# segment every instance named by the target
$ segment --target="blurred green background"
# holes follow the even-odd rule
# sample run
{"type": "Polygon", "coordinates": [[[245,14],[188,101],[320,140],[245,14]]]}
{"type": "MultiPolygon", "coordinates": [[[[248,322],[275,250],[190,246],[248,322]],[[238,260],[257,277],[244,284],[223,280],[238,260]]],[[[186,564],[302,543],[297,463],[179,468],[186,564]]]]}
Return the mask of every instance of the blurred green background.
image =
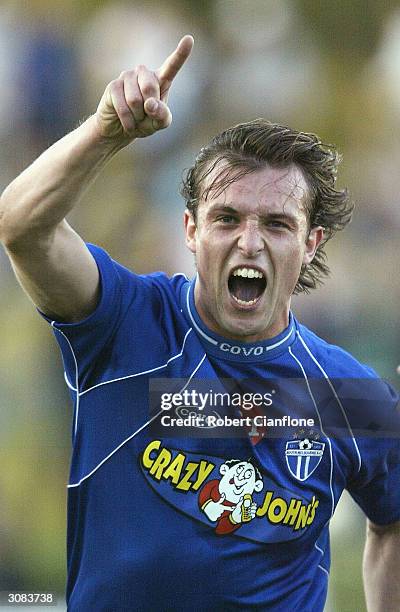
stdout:
{"type": "MultiPolygon", "coordinates": [[[[325,286],[309,296],[295,298],[294,309],[300,319],[329,341],[340,345],[373,366],[384,378],[393,378],[400,358],[398,312],[400,301],[399,247],[400,211],[400,1],[233,0],[169,1],[30,0],[29,4],[15,0],[0,4],[0,79],[3,95],[0,107],[1,182],[2,188],[50,144],[94,111],[107,82],[140,62],[155,68],[185,32],[195,35],[195,52],[177,80],[170,99],[174,122],[170,129],[123,151],[109,165],[69,220],[85,239],[105,247],[116,259],[140,272],[160,270],[193,272],[191,257],[184,247],[182,229],[183,202],[178,193],[183,168],[190,166],[198,149],[220,130],[232,124],[261,116],[319,134],[325,141],[336,143],[344,156],[339,182],[349,187],[357,206],[352,224],[327,247],[333,274],[325,286]]],[[[71,408],[62,373],[62,364],[52,335],[17,285],[4,252],[0,254],[2,324],[0,362],[1,395],[0,430],[0,590],[65,590],[65,509],[70,447],[71,408]]],[[[357,612],[365,609],[361,581],[361,554],[364,535],[364,517],[346,496],[333,526],[333,564],[328,611],[357,612]]]]}

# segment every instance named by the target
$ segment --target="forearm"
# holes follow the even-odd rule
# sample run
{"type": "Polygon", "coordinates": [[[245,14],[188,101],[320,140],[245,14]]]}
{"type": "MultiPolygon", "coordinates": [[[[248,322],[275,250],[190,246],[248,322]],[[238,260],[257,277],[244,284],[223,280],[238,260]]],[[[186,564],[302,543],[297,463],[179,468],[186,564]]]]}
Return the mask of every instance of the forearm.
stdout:
{"type": "Polygon", "coordinates": [[[190,54],[193,44],[193,37],[185,36],[158,71],[151,71],[141,64],[132,70],[123,72],[106,86],[95,114],[75,130],[53,145],[6,188],[0,199],[0,238],[6,249],[19,282],[38,308],[53,318],[69,322],[82,320],[96,307],[99,295],[99,272],[95,261],[84,242],[66,222],[65,217],[76,204],[86,189],[112,156],[137,138],[144,138],[168,127],[171,122],[171,114],[167,104],[168,91],[174,78],[190,54]]]}
{"type": "Polygon", "coordinates": [[[25,241],[28,236],[34,239],[42,233],[51,232],[65,217],[76,204],[86,189],[112,156],[122,147],[121,143],[115,144],[114,140],[102,137],[97,125],[96,115],[93,115],[76,129],[50,147],[6,188],[1,197],[0,206],[0,237],[5,244],[11,246],[21,240],[25,241]]]}
{"type": "Polygon", "coordinates": [[[367,529],[367,537],[363,562],[363,578],[368,612],[398,612],[400,608],[400,526],[397,524],[384,528],[369,525],[367,529]]]}
{"type": "Polygon", "coordinates": [[[113,155],[137,138],[143,138],[169,126],[171,122],[171,113],[166,103],[171,83],[191,52],[194,39],[190,36],[184,36],[173,53],[167,58],[158,71],[151,71],[139,64],[134,70],[122,72],[118,78],[108,84],[99,103],[96,113],[75,130],[53,145],[6,188],[0,199],[0,239],[10,251],[18,252],[22,246],[26,253],[27,242],[36,246],[51,241],[60,223],[76,204],[85,190],[113,155]]]}

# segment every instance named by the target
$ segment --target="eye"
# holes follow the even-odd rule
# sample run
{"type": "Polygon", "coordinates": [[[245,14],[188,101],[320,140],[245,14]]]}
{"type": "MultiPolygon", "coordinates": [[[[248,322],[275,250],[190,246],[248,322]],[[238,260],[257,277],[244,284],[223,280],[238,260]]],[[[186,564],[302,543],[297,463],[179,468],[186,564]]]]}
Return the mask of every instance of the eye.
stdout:
{"type": "Polygon", "coordinates": [[[247,469],[244,475],[246,479],[250,479],[252,475],[252,470],[248,469],[248,471],[247,469]]]}
{"type": "Polygon", "coordinates": [[[236,474],[239,475],[241,474],[244,468],[244,466],[239,466],[236,471],[236,474]]]}
{"type": "Polygon", "coordinates": [[[233,224],[237,222],[237,218],[232,215],[226,215],[228,214],[224,215],[218,216],[216,220],[224,224],[233,224]]]}
{"type": "Polygon", "coordinates": [[[289,225],[285,222],[280,220],[270,220],[266,222],[266,226],[278,229],[290,229],[289,225]]]}

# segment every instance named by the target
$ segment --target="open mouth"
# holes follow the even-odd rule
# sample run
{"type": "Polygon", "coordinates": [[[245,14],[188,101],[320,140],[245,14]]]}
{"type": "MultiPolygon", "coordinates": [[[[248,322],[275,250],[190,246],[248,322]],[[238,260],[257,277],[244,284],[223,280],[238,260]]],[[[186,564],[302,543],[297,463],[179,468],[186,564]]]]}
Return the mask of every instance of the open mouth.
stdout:
{"type": "Polygon", "coordinates": [[[234,490],[236,494],[237,494],[241,493],[245,485],[237,486],[235,482],[234,477],[230,479],[229,484],[234,485],[234,490]]]}
{"type": "Polygon", "coordinates": [[[237,303],[243,306],[249,306],[255,304],[264,292],[267,284],[264,274],[260,271],[251,267],[242,267],[240,268],[236,268],[231,274],[228,281],[228,288],[230,293],[237,303]]]}

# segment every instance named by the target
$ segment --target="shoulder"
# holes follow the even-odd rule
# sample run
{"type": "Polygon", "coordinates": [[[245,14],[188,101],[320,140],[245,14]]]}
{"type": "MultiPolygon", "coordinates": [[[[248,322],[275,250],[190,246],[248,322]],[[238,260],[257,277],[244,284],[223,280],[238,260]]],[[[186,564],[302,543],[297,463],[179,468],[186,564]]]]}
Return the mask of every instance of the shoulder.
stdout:
{"type": "Polygon", "coordinates": [[[190,281],[183,273],[177,273],[172,276],[168,276],[165,272],[155,272],[145,275],[139,275],[143,280],[150,285],[160,289],[160,290],[171,291],[175,294],[179,294],[181,290],[185,287],[187,287],[190,281]]]}
{"type": "Polygon", "coordinates": [[[309,355],[326,373],[330,377],[373,378],[378,378],[378,375],[372,367],[359,361],[350,353],[341,347],[327,342],[302,324],[297,323],[296,330],[298,338],[303,347],[309,355]]]}
{"type": "Polygon", "coordinates": [[[379,377],[375,370],[368,365],[361,363],[352,355],[341,347],[328,343],[304,326],[297,324],[297,330],[298,340],[301,344],[322,375],[329,380],[331,385],[346,410],[353,427],[364,430],[373,427],[375,432],[379,431],[400,431],[400,425],[398,408],[399,404],[399,395],[396,389],[387,381],[379,377]]]}
{"type": "Polygon", "coordinates": [[[87,247],[96,261],[101,277],[103,287],[107,288],[107,285],[117,282],[123,289],[140,290],[146,293],[150,292],[157,293],[168,293],[177,294],[181,291],[182,286],[189,282],[186,276],[180,273],[174,275],[170,277],[164,272],[155,272],[148,274],[139,274],[115,260],[102,248],[96,245],[91,244],[87,244],[87,247]]]}

